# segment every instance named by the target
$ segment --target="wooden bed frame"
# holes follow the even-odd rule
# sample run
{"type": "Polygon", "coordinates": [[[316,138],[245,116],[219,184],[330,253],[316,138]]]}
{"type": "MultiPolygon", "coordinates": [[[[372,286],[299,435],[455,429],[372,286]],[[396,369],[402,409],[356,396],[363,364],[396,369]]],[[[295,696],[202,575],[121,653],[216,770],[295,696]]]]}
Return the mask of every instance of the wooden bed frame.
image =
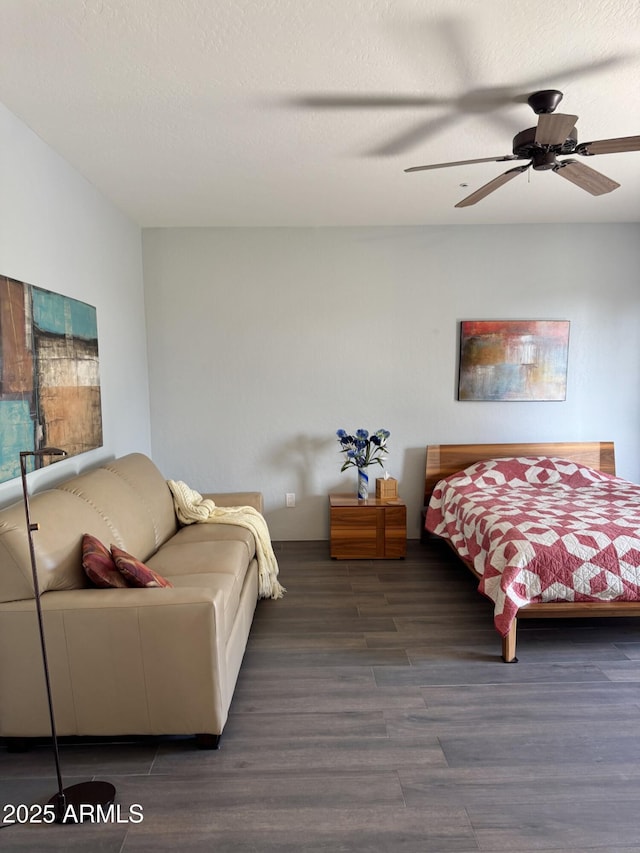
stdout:
{"type": "MultiPolygon", "coordinates": [[[[427,445],[424,500],[427,508],[434,487],[438,481],[477,462],[493,458],[521,456],[552,456],[572,460],[615,476],[614,442],[559,442],[554,443],[488,444],[464,445],[427,445]]],[[[609,602],[565,602],[533,603],[519,609],[508,634],[502,638],[502,658],[507,663],[517,662],[516,645],[517,618],[546,618],[640,616],[640,602],[613,601],[609,602]]],[[[452,549],[479,580],[480,576],[469,562],[452,549]]]]}

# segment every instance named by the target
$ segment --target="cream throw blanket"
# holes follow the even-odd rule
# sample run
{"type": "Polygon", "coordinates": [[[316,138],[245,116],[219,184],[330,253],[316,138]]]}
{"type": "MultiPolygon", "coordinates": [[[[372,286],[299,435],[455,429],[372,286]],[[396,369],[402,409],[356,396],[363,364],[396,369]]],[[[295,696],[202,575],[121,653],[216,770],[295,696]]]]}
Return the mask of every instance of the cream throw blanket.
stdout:
{"type": "Polygon", "coordinates": [[[259,598],[280,599],[286,591],[277,580],[278,567],[265,518],[252,506],[228,507],[218,507],[212,499],[207,499],[181,481],[168,480],[168,485],[172,493],[177,517],[180,522],[185,525],[200,522],[233,524],[247,528],[252,532],[255,538],[259,577],[259,598]]]}

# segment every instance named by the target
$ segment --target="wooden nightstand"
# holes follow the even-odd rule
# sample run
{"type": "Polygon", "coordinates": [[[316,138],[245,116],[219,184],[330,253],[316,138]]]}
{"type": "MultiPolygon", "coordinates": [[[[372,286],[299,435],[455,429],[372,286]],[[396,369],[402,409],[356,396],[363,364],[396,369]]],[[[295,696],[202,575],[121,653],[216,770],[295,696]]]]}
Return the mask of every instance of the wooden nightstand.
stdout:
{"type": "Polygon", "coordinates": [[[373,498],[363,501],[345,494],[334,494],[329,496],[330,512],[330,557],[337,559],[393,559],[404,558],[406,554],[406,504],[400,499],[386,500],[373,498]]]}

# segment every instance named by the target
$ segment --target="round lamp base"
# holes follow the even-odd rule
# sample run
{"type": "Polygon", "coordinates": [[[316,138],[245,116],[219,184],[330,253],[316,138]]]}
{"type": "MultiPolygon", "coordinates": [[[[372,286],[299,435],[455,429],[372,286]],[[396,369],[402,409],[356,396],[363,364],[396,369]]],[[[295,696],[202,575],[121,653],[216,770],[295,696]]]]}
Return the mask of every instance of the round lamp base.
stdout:
{"type": "Polygon", "coordinates": [[[56,823],[81,823],[85,821],[96,822],[104,822],[109,819],[109,807],[114,803],[116,788],[110,783],[99,781],[90,781],[77,784],[64,788],[62,792],[53,796],[48,802],[55,807],[56,823]]]}

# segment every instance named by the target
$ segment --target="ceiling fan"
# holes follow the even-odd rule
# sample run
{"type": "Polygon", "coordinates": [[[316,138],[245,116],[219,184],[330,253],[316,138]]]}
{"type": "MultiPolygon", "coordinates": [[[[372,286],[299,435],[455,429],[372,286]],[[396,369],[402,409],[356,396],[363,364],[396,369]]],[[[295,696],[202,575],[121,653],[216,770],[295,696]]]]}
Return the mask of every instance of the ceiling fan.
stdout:
{"type": "Polygon", "coordinates": [[[579,143],[575,125],[578,116],[554,112],[564,95],[560,91],[553,89],[535,92],[527,98],[527,102],[539,117],[537,126],[522,131],[513,138],[512,153],[508,155],[410,167],[404,172],[410,172],[487,162],[499,162],[528,159],[530,163],[514,167],[481,187],[454,206],[458,208],[473,205],[509,181],[533,167],[537,171],[551,170],[593,195],[601,195],[612,191],[621,185],[601,173],[574,159],[557,160],[558,156],[576,154],[584,156],[640,150],[640,135],[579,143]]]}

